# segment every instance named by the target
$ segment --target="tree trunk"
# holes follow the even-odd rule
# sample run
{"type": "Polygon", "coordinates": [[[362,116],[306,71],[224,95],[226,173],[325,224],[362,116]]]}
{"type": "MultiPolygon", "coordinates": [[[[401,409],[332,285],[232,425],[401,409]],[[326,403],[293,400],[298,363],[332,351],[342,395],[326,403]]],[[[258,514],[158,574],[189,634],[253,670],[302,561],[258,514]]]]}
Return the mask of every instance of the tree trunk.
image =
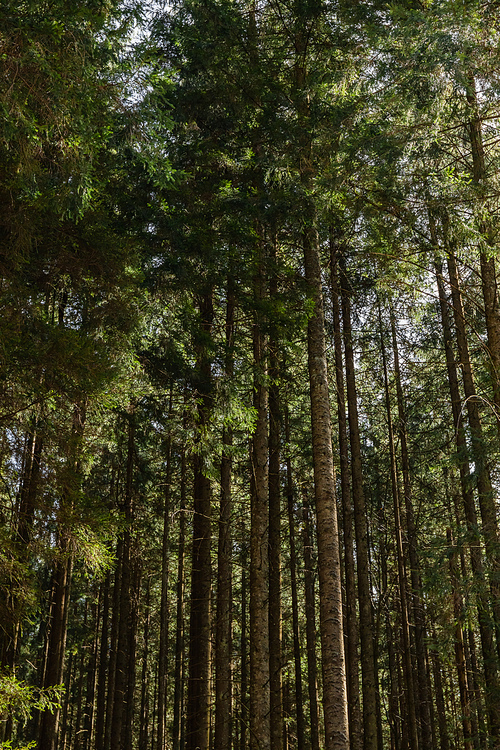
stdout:
{"type": "Polygon", "coordinates": [[[314,224],[314,211],[309,211],[308,224],[304,227],[303,242],[306,281],[314,306],[308,322],[308,363],[310,388],[312,441],[317,527],[320,606],[320,624],[322,655],[323,702],[325,733],[325,750],[347,750],[349,745],[344,647],[340,560],[335,493],[335,478],[332,447],[331,422],[327,369],[322,287],[318,237],[314,224]]]}
{"type": "Polygon", "coordinates": [[[309,506],[307,497],[304,495],[303,510],[303,543],[304,565],[305,606],[306,614],[306,644],[309,704],[310,740],[312,750],[319,750],[320,746],[319,735],[319,717],[317,675],[315,597],[312,546],[312,537],[309,506]]]}
{"type": "Polygon", "coordinates": [[[334,337],[336,383],[341,490],[344,551],[346,630],[345,634],[346,652],[348,708],[349,714],[349,733],[351,750],[361,750],[363,743],[361,728],[358,645],[359,641],[357,618],[353,528],[353,516],[349,470],[349,455],[345,401],[342,348],[342,336],[340,316],[337,251],[332,229],[330,235],[331,291],[334,337]]]}
{"type": "Polygon", "coordinates": [[[410,750],[418,750],[418,739],[413,677],[413,667],[411,659],[409,623],[409,615],[407,599],[407,586],[403,546],[402,530],[396,460],[390,398],[387,364],[381,309],[379,302],[378,307],[382,359],[383,365],[389,446],[392,496],[393,500],[395,535],[398,570],[398,578],[401,618],[404,681],[406,689],[405,701],[407,713],[409,746],[410,750]]]}
{"type": "Polygon", "coordinates": [[[295,529],[296,521],[295,522],[291,458],[290,453],[290,434],[288,405],[285,405],[285,438],[287,449],[286,464],[287,486],[287,505],[289,538],[292,611],[293,648],[294,658],[295,692],[297,734],[297,750],[305,750],[305,736],[301,653],[299,626],[299,613],[297,579],[297,563],[295,529]]]}
{"type": "Polygon", "coordinates": [[[417,550],[418,545],[411,488],[410,475],[409,454],[407,440],[407,420],[401,378],[395,319],[391,310],[391,327],[394,364],[394,373],[396,388],[398,408],[398,434],[400,446],[405,506],[406,534],[410,566],[411,586],[411,596],[415,649],[417,668],[418,700],[416,701],[417,711],[417,718],[420,723],[422,748],[432,747],[431,701],[428,671],[426,667],[425,630],[425,617],[420,570],[420,563],[417,550]]]}
{"type": "MultiPolygon", "coordinates": [[[[222,436],[223,448],[220,471],[221,483],[218,546],[216,633],[215,656],[215,719],[214,746],[215,750],[230,750],[232,737],[232,535],[231,531],[232,501],[231,493],[232,467],[231,448],[234,440],[231,427],[224,427],[222,436]]],[[[234,336],[234,312],[235,302],[231,279],[228,283],[228,291],[226,311],[226,342],[225,375],[230,382],[234,374],[233,355],[232,351],[234,336]]]]}
{"type": "Polygon", "coordinates": [[[122,750],[127,723],[126,708],[128,692],[128,679],[131,617],[132,609],[131,595],[132,585],[132,553],[133,487],[135,433],[134,406],[130,405],[127,417],[127,455],[124,500],[124,509],[126,526],[121,547],[120,582],[118,605],[118,629],[116,645],[116,656],[114,680],[113,702],[110,733],[110,750],[122,750]]]}
{"type": "Polygon", "coordinates": [[[148,750],[148,740],[150,715],[149,706],[149,689],[150,685],[149,672],[150,666],[149,662],[150,646],[151,603],[151,576],[148,576],[146,590],[146,601],[144,621],[143,647],[142,660],[141,689],[141,703],[139,733],[138,750],[148,750]]]}
{"type": "MultiPolygon", "coordinates": [[[[283,740],[282,673],[282,626],[281,603],[281,500],[280,477],[280,429],[281,415],[279,389],[279,339],[276,321],[271,318],[269,327],[270,331],[269,340],[269,636],[270,676],[270,712],[271,746],[273,750],[282,750],[283,740]]],[[[276,244],[273,240],[271,263],[272,268],[269,286],[269,295],[271,302],[276,299],[278,290],[276,262],[276,244]]]]}
{"type": "Polygon", "coordinates": [[[211,484],[208,476],[202,449],[202,443],[208,423],[212,400],[211,363],[207,343],[211,336],[214,313],[212,295],[211,289],[199,297],[198,302],[202,336],[197,344],[197,384],[196,393],[198,400],[195,453],[193,457],[194,488],[193,507],[193,532],[191,582],[191,602],[189,632],[189,663],[186,735],[187,750],[208,750],[210,729],[211,624],[210,612],[211,594],[211,484]]]}
{"type": "Polygon", "coordinates": [[[459,588],[459,578],[456,548],[453,547],[453,541],[451,529],[447,529],[447,542],[450,548],[449,561],[449,569],[452,588],[454,618],[455,622],[455,637],[454,641],[455,661],[457,672],[461,706],[464,747],[465,750],[472,750],[472,735],[470,701],[468,684],[462,623],[463,619],[463,604],[459,588]]]}
{"type": "MultiPolygon", "coordinates": [[[[53,575],[52,594],[50,613],[50,622],[43,687],[45,688],[61,684],[63,678],[73,557],[66,531],[62,519],[59,531],[59,559],[55,564],[53,575]]],[[[61,489],[61,511],[69,511],[79,488],[80,478],[80,454],[86,415],[85,400],[74,405],[72,421],[71,435],[68,444],[67,471],[61,489]]],[[[38,750],[55,750],[58,740],[60,709],[55,708],[53,713],[45,710],[41,715],[38,742],[38,750]]]]}
{"type": "MultiPolygon", "coordinates": [[[[160,630],[158,664],[158,698],[157,731],[156,739],[157,743],[157,750],[164,750],[165,742],[166,694],[167,688],[168,664],[168,627],[169,623],[168,590],[170,552],[170,542],[169,533],[171,524],[170,507],[172,451],[171,444],[171,436],[169,431],[166,446],[166,462],[165,495],[163,518],[162,556],[160,618],[160,630]]],[[[170,390],[168,414],[171,418],[172,406],[173,388],[171,384],[170,390]]]]}
{"type": "Polygon", "coordinates": [[[343,260],[341,256],[341,282],[342,316],[345,358],[349,431],[351,451],[352,492],[353,498],[356,541],[357,567],[361,652],[362,692],[363,696],[363,750],[378,750],[377,717],[377,685],[373,639],[374,629],[372,608],[366,511],[363,486],[361,451],[352,337],[350,300],[343,260]]]}
{"type": "Polygon", "coordinates": [[[263,231],[259,230],[254,287],[255,306],[253,332],[254,377],[253,394],[253,403],[256,415],[256,422],[252,440],[251,463],[251,516],[250,567],[250,750],[270,750],[270,673],[269,650],[269,613],[268,508],[268,430],[267,426],[268,406],[267,372],[267,355],[262,316],[259,309],[266,296],[266,288],[263,231]]]}
{"type": "MultiPolygon", "coordinates": [[[[175,663],[174,668],[174,695],[172,740],[173,750],[179,750],[184,746],[181,742],[182,730],[183,701],[184,687],[184,572],[185,550],[185,529],[187,469],[186,462],[186,455],[184,447],[181,452],[180,505],[177,562],[176,609],[175,663]]],[[[186,420],[186,415],[184,415],[184,425],[186,420]]]]}
{"type": "MultiPolygon", "coordinates": [[[[52,596],[50,611],[50,627],[48,637],[48,652],[43,687],[46,688],[61,684],[63,680],[64,661],[66,641],[72,566],[72,557],[67,546],[67,542],[64,538],[61,543],[61,554],[63,558],[56,564],[53,575],[52,596]]],[[[56,708],[53,713],[46,711],[42,713],[41,718],[37,750],[56,750],[59,726],[60,710],[56,708]]]]}
{"type": "Polygon", "coordinates": [[[105,579],[101,585],[102,610],[100,639],[99,650],[99,663],[97,675],[97,693],[95,715],[96,713],[95,730],[95,750],[104,750],[105,717],[106,715],[106,676],[108,673],[108,652],[109,648],[108,635],[109,605],[110,583],[110,573],[108,572],[105,579]]]}

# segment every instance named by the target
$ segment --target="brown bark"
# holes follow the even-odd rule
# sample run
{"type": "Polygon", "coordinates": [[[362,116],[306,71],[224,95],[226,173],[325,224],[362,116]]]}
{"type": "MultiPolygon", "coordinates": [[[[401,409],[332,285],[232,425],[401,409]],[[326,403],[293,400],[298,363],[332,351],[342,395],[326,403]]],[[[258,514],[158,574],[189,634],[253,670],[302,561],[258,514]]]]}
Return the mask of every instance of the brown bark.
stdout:
{"type": "Polygon", "coordinates": [[[398,571],[398,583],[400,603],[401,619],[402,650],[404,682],[406,690],[405,701],[407,713],[407,725],[409,745],[410,750],[418,750],[418,739],[412,663],[410,646],[409,613],[407,598],[407,584],[405,568],[398,482],[392,418],[387,363],[380,302],[378,308],[380,332],[381,349],[384,377],[385,394],[390,462],[396,548],[398,571]]]}
{"type": "Polygon", "coordinates": [[[417,707],[417,719],[420,723],[421,743],[424,748],[432,747],[431,699],[428,670],[426,666],[425,631],[425,617],[420,570],[420,563],[417,550],[418,544],[414,515],[410,476],[409,453],[407,439],[407,425],[406,410],[401,380],[395,318],[391,310],[391,328],[394,363],[394,375],[396,387],[398,410],[398,434],[400,446],[403,483],[407,546],[410,565],[412,626],[413,627],[417,668],[418,699],[416,703],[417,707]]]}
{"type": "MultiPolygon", "coordinates": [[[[281,413],[279,387],[279,336],[276,322],[271,318],[269,326],[269,445],[269,623],[270,716],[271,746],[274,750],[281,750],[283,743],[282,669],[281,559],[281,508],[280,463],[281,413]]],[[[271,272],[269,286],[269,295],[271,303],[277,295],[276,243],[272,241],[271,272]]]]}
{"type": "Polygon", "coordinates": [[[349,466],[349,454],[345,400],[342,347],[342,333],[340,316],[337,251],[331,231],[330,242],[330,252],[331,274],[330,278],[334,336],[337,407],[340,471],[340,478],[344,551],[346,628],[344,633],[346,648],[346,662],[349,721],[349,731],[351,750],[359,750],[363,745],[361,725],[359,678],[359,663],[358,650],[359,638],[356,607],[357,596],[356,594],[352,505],[349,466]]]}
{"type": "Polygon", "coordinates": [[[86,668],[87,674],[85,709],[83,727],[83,747],[87,750],[93,744],[94,732],[94,723],[95,705],[99,639],[99,614],[102,589],[100,588],[98,594],[97,600],[92,606],[93,638],[90,649],[88,663],[86,668]]]}
{"type": "Polygon", "coordinates": [[[132,555],[133,483],[135,435],[134,406],[130,405],[127,417],[127,455],[124,500],[124,510],[126,526],[121,547],[120,582],[118,605],[118,629],[116,645],[116,654],[112,710],[110,732],[110,750],[121,750],[127,722],[126,717],[131,616],[132,610],[131,594],[132,584],[132,555]]]}
{"type": "Polygon", "coordinates": [[[339,542],[336,510],[334,465],[333,460],[330,406],[328,384],[322,286],[318,236],[314,223],[314,211],[310,205],[303,233],[305,274],[310,296],[313,302],[313,311],[308,322],[308,361],[311,407],[311,424],[317,528],[320,607],[320,625],[322,656],[323,700],[325,735],[325,750],[346,750],[349,746],[345,665],[343,634],[343,623],[339,542]]]}
{"type": "Polygon", "coordinates": [[[451,529],[447,529],[447,542],[450,548],[449,559],[449,570],[452,588],[454,618],[455,622],[455,636],[454,640],[455,662],[458,679],[461,706],[464,746],[465,750],[472,750],[472,734],[470,700],[468,683],[462,622],[463,618],[463,604],[459,586],[459,575],[456,549],[453,545],[453,541],[451,529]]]}
{"type": "MultiPolygon", "coordinates": [[[[61,553],[63,557],[56,565],[53,573],[52,596],[49,619],[48,652],[43,687],[46,688],[61,684],[63,680],[64,660],[65,653],[72,567],[72,557],[67,547],[67,542],[63,539],[61,543],[61,553]]],[[[45,710],[41,716],[37,750],[55,750],[57,746],[60,710],[56,708],[53,713],[45,710]]]]}
{"type": "Polygon", "coordinates": [[[285,404],[285,440],[288,448],[286,457],[287,495],[287,506],[290,558],[291,597],[292,601],[292,619],[295,691],[296,718],[297,732],[297,750],[304,750],[305,734],[301,656],[301,648],[299,626],[298,590],[297,583],[297,563],[294,504],[292,472],[292,466],[290,452],[290,434],[288,405],[285,404]]]}
{"type": "MultiPolygon", "coordinates": [[[[215,645],[215,713],[214,746],[215,750],[229,750],[231,746],[232,732],[232,532],[231,526],[232,506],[232,461],[231,450],[233,442],[232,428],[225,426],[222,437],[223,449],[220,471],[221,484],[219,522],[218,549],[217,584],[216,640],[215,645]]],[[[229,381],[234,376],[233,353],[235,300],[231,281],[229,281],[226,311],[226,342],[225,374],[229,381]]]]}
{"type": "Polygon", "coordinates": [[[251,458],[252,466],[251,499],[250,581],[250,750],[270,750],[270,673],[269,650],[269,611],[268,508],[268,434],[267,421],[268,411],[267,356],[262,316],[260,309],[266,294],[266,287],[262,230],[259,230],[254,287],[255,308],[253,331],[254,380],[253,403],[256,415],[256,424],[252,439],[251,458]]]}
{"type": "Polygon", "coordinates": [[[150,714],[149,709],[149,690],[150,686],[149,673],[150,666],[149,662],[150,648],[151,598],[151,576],[148,576],[146,588],[146,596],[143,639],[142,666],[141,681],[141,702],[139,728],[138,750],[148,750],[148,739],[150,714]]]}
{"type": "MultiPolygon", "coordinates": [[[[440,745],[440,750],[450,750],[450,742],[446,717],[445,695],[444,694],[442,674],[442,666],[438,651],[434,648],[431,652],[431,657],[433,669],[434,685],[434,689],[438,721],[438,729],[440,745]]],[[[436,641],[436,635],[434,631],[432,640],[436,641]]]]}
{"type": "Polygon", "coordinates": [[[108,684],[106,700],[106,711],[104,741],[103,746],[105,750],[109,750],[111,741],[111,732],[113,712],[115,679],[117,658],[118,644],[120,609],[121,575],[121,571],[123,539],[120,535],[116,549],[116,557],[117,563],[115,569],[113,588],[112,615],[111,625],[108,680],[108,684]]]}
{"type": "Polygon", "coordinates": [[[97,693],[95,715],[96,713],[95,730],[95,750],[104,750],[105,717],[106,715],[106,677],[108,673],[108,652],[109,646],[108,637],[108,625],[110,604],[109,600],[110,596],[110,574],[108,573],[104,581],[101,585],[102,609],[99,654],[99,662],[97,676],[97,693]]]}
{"type": "Polygon", "coordinates": [[[304,572],[305,603],[306,617],[306,644],[309,705],[309,719],[312,750],[319,750],[320,746],[319,733],[319,719],[317,673],[316,644],[316,623],[314,577],[312,547],[312,534],[308,499],[304,495],[303,510],[303,538],[304,572]]]}
{"type": "MultiPolygon", "coordinates": [[[[49,618],[50,619],[44,675],[42,686],[45,688],[61,684],[63,678],[72,569],[73,557],[63,519],[59,531],[59,558],[54,567],[52,583],[52,594],[49,618]]],[[[61,488],[61,512],[69,511],[73,504],[75,495],[78,491],[81,477],[80,470],[80,454],[86,415],[85,400],[74,405],[70,438],[67,445],[68,454],[66,468],[61,488]]],[[[38,741],[38,750],[55,750],[58,740],[60,709],[55,708],[53,713],[45,711],[41,714],[38,741]]]]}
{"type": "MultiPolygon", "coordinates": [[[[184,573],[185,551],[185,526],[187,470],[185,449],[181,449],[180,504],[177,561],[176,608],[175,653],[174,676],[174,693],[172,739],[173,750],[178,750],[182,745],[182,725],[184,685],[184,573]]],[[[184,425],[187,417],[184,414],[184,425]]]]}
{"type": "MultiPolygon", "coordinates": [[[[248,550],[244,541],[241,545],[240,555],[241,575],[241,628],[240,651],[241,673],[239,730],[238,749],[243,750],[247,747],[247,734],[249,710],[248,681],[248,639],[247,616],[247,577],[246,573],[248,564],[248,550]]],[[[246,537],[246,530],[242,517],[240,537],[243,541],[246,537]]]]}
{"type": "MultiPolygon", "coordinates": [[[[171,523],[170,514],[170,503],[172,464],[172,441],[170,431],[167,437],[165,453],[166,457],[165,494],[163,516],[162,557],[161,578],[160,623],[160,630],[158,664],[158,696],[156,750],[164,750],[165,742],[166,700],[168,668],[168,630],[169,622],[168,589],[170,553],[170,539],[169,535],[171,523]]],[[[172,408],[173,388],[171,384],[170,390],[168,414],[171,418],[172,408]]]]}
{"type": "Polygon", "coordinates": [[[345,360],[349,433],[351,452],[351,470],[356,542],[358,591],[359,607],[359,627],[361,651],[361,663],[363,706],[363,750],[378,750],[377,717],[377,684],[373,637],[374,631],[369,564],[366,509],[364,496],[358,412],[352,336],[350,299],[343,259],[341,257],[341,287],[342,317],[345,360]]]}
{"type": "Polygon", "coordinates": [[[193,505],[193,531],[191,581],[191,601],[189,631],[189,663],[186,729],[186,750],[209,750],[210,720],[211,629],[211,486],[203,458],[202,443],[207,426],[212,402],[211,362],[207,344],[211,336],[214,313],[212,295],[210,290],[200,296],[198,302],[202,335],[196,345],[198,374],[196,391],[198,399],[196,448],[193,458],[194,490],[193,505]]]}

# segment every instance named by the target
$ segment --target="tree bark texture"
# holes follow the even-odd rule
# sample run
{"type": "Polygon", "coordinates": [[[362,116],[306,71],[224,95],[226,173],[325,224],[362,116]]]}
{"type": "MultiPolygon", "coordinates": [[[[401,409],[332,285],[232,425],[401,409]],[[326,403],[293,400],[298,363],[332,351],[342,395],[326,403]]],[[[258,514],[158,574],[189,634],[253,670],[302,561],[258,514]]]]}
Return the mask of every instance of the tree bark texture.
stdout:
{"type": "Polygon", "coordinates": [[[305,272],[309,292],[314,304],[313,311],[308,323],[308,363],[311,405],[311,423],[318,544],[318,561],[320,604],[320,623],[322,658],[324,723],[325,727],[325,750],[347,750],[349,745],[344,647],[340,560],[335,491],[335,479],[332,444],[330,404],[329,398],[321,272],[318,238],[311,211],[309,216],[310,222],[304,227],[303,240],[305,272]]]}
{"type": "Polygon", "coordinates": [[[208,422],[212,399],[211,362],[207,343],[210,339],[214,314],[211,290],[201,296],[198,301],[200,317],[200,337],[197,346],[197,360],[198,380],[197,384],[198,408],[196,429],[198,442],[193,459],[194,488],[193,507],[193,533],[191,579],[191,601],[189,635],[189,664],[186,736],[186,750],[208,750],[210,730],[211,624],[211,486],[203,458],[202,443],[208,422]]]}

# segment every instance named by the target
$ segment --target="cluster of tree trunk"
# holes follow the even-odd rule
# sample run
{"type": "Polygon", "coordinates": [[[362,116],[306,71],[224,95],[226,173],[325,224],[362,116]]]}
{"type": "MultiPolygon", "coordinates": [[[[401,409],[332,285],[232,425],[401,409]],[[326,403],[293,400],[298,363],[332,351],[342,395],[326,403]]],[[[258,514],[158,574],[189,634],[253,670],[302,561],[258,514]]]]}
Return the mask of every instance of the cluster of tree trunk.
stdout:
{"type": "Polygon", "coordinates": [[[0,357],[0,746],[67,750],[500,750],[500,306],[497,264],[498,138],[497,41],[485,4],[470,2],[465,15],[449,0],[435,17],[430,3],[357,3],[185,1],[150,18],[149,35],[125,63],[115,49],[122,29],[140,16],[140,5],[82,3],[78,13],[58,0],[40,5],[8,3],[0,44],[0,104],[6,120],[0,127],[0,357]],[[119,82],[129,70],[146,83],[132,95],[119,82]]]}

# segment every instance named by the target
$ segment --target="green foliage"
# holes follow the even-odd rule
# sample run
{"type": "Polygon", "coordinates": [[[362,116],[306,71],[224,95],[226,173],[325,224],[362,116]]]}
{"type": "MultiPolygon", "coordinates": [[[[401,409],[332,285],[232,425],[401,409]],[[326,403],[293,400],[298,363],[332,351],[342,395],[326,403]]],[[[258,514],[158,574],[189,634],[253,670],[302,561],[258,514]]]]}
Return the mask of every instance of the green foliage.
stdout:
{"type": "Polygon", "coordinates": [[[0,677],[0,714],[13,714],[23,722],[31,718],[33,711],[37,710],[53,712],[60,707],[64,689],[64,685],[53,686],[45,689],[37,688],[20,681],[13,674],[3,673],[0,677]]]}

